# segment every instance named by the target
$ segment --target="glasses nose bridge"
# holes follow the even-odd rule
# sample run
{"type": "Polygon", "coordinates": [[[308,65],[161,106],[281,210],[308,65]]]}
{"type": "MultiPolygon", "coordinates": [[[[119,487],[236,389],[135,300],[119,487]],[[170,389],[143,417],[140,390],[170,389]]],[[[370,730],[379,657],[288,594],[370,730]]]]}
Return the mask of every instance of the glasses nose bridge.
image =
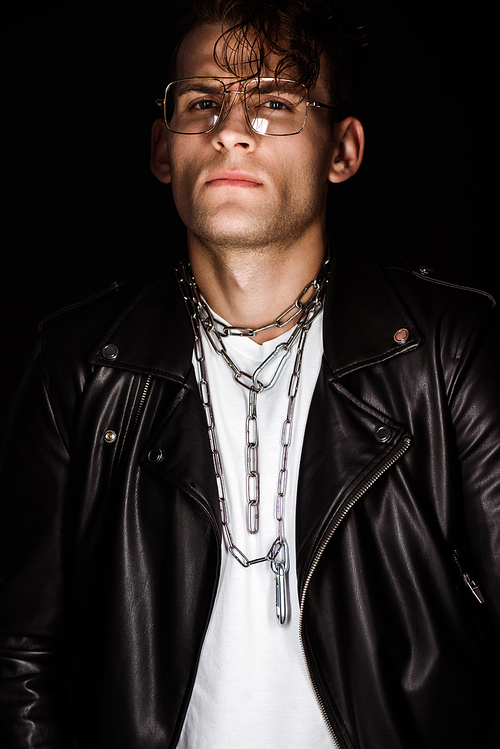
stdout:
{"type": "Polygon", "coordinates": [[[237,80],[232,83],[227,84],[223,82],[224,92],[221,104],[221,113],[230,107],[234,106],[233,102],[236,100],[231,98],[232,95],[241,95],[242,99],[241,100],[246,111],[246,89],[247,83],[243,83],[242,81],[237,80]],[[233,89],[232,86],[238,86],[238,89],[233,89]]]}
{"type": "Polygon", "coordinates": [[[217,126],[226,120],[226,119],[233,109],[238,100],[230,95],[241,95],[242,99],[239,99],[247,124],[250,124],[246,95],[246,91],[249,81],[244,82],[237,80],[228,84],[222,82],[224,90],[217,126]],[[233,89],[232,86],[238,86],[238,89],[233,89]]]}
{"type": "Polygon", "coordinates": [[[225,83],[221,81],[224,89],[224,93],[229,93],[242,94],[245,92],[245,88],[248,82],[244,83],[244,82],[240,80],[236,80],[231,83],[225,83]],[[240,90],[232,89],[232,86],[237,86],[235,85],[244,87],[240,90]]]}

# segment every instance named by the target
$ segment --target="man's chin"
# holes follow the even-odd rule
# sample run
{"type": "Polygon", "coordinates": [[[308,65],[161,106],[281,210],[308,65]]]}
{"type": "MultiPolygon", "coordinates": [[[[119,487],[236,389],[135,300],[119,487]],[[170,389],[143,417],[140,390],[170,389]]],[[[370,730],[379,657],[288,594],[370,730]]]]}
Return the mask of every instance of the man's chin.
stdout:
{"type": "Polygon", "coordinates": [[[257,248],[279,241],[283,233],[283,227],[277,227],[274,221],[263,221],[261,216],[248,214],[248,213],[222,211],[211,214],[201,221],[196,221],[190,230],[203,245],[210,246],[231,247],[244,249],[257,248]]]}
{"type": "Polygon", "coordinates": [[[261,250],[270,243],[268,234],[254,232],[251,234],[247,231],[231,230],[227,229],[210,232],[205,231],[193,232],[199,242],[203,245],[212,249],[240,251],[255,250],[253,251],[261,250]]]}

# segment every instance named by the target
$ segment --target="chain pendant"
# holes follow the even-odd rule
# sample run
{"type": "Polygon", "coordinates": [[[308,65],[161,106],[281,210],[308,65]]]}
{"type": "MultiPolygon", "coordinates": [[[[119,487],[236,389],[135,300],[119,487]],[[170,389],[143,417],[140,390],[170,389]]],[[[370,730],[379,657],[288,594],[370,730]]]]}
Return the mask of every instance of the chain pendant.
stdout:
{"type": "Polygon", "coordinates": [[[282,626],[285,623],[287,616],[286,580],[283,566],[280,564],[278,567],[278,571],[275,575],[276,587],[276,615],[278,624],[282,626]]]}
{"type": "Polygon", "coordinates": [[[277,622],[280,626],[284,625],[287,619],[288,613],[287,578],[287,574],[289,570],[289,552],[287,540],[282,539],[282,546],[280,551],[275,558],[271,560],[270,565],[275,577],[275,606],[277,622]]]}

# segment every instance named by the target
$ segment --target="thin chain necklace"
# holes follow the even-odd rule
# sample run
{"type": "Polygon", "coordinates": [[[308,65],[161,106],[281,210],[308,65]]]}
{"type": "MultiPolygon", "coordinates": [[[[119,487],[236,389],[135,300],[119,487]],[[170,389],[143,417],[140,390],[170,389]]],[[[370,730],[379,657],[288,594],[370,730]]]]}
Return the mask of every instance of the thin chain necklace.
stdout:
{"type": "Polygon", "coordinates": [[[287,616],[286,578],[289,568],[289,551],[284,532],[284,520],[285,498],[288,474],[288,457],[292,436],[293,415],[300,378],[302,360],[307,334],[314,320],[321,311],[329,275],[329,255],[327,254],[316,278],[306,286],[294,303],[272,323],[257,329],[235,327],[229,326],[214,317],[200,293],[188,263],[182,263],[176,271],[177,279],[191,319],[195,343],[194,350],[200,373],[199,389],[206,418],[218,492],[222,526],[229,553],[244,567],[268,561],[275,576],[276,588],[276,616],[279,624],[284,624],[287,616]],[[260,481],[258,466],[258,442],[257,397],[259,393],[272,387],[277,381],[292,350],[293,345],[297,342],[297,351],[288,390],[288,407],[281,434],[281,452],[275,508],[277,535],[266,555],[255,559],[249,559],[234,542],[230,524],[227,496],[212,404],[208,382],[201,326],[216,353],[221,356],[232,371],[235,381],[248,390],[248,409],[246,421],[246,461],[247,531],[253,535],[259,531],[260,481]],[[280,328],[297,318],[296,326],[286,342],[279,344],[257,369],[251,374],[241,371],[229,356],[223,338],[229,335],[253,337],[256,333],[274,327],[280,328]],[[274,371],[265,385],[260,378],[266,368],[275,361],[274,371]],[[310,288],[314,289],[312,296],[305,304],[301,301],[310,288]]]}

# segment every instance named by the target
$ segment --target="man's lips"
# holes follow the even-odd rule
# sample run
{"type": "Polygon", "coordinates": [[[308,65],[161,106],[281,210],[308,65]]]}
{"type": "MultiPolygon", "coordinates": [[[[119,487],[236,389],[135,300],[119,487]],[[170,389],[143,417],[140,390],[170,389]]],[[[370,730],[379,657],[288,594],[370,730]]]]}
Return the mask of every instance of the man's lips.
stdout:
{"type": "Polygon", "coordinates": [[[260,186],[262,183],[254,175],[244,172],[236,170],[221,170],[213,173],[209,175],[206,181],[206,184],[213,187],[237,187],[250,188],[260,186]]]}

